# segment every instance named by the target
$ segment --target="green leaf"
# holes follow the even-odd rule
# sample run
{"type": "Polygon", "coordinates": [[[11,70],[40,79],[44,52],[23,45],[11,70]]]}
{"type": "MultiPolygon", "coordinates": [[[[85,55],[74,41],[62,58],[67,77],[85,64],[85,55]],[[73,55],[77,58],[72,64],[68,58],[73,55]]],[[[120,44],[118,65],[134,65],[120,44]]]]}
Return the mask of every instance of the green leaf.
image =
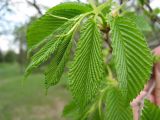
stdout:
{"type": "Polygon", "coordinates": [[[143,5],[146,3],[146,0],[138,0],[142,6],[143,5]]]}
{"type": "Polygon", "coordinates": [[[136,23],[140,30],[143,31],[152,31],[152,29],[149,23],[149,19],[147,22],[147,18],[143,15],[140,15],[136,16],[136,23]]]}
{"type": "Polygon", "coordinates": [[[64,17],[68,18],[72,18],[76,16],[76,15],[80,15],[80,14],[88,12],[92,10],[92,8],[88,5],[83,3],[73,2],[66,2],[61,4],[60,4],[48,10],[47,13],[50,13],[55,15],[64,17]]]}
{"type": "Polygon", "coordinates": [[[159,120],[160,118],[160,107],[159,107],[147,100],[145,100],[144,109],[143,107],[142,113],[141,120],[159,120]]]}
{"type": "Polygon", "coordinates": [[[48,10],[48,12],[36,21],[32,23],[28,29],[27,34],[27,43],[29,48],[31,48],[35,45],[42,41],[43,40],[52,33],[63,24],[68,21],[68,19],[72,18],[76,16],[86,12],[91,11],[91,9],[88,5],[81,3],[72,2],[68,2],[66,3],[60,4],[48,10]]]}
{"type": "Polygon", "coordinates": [[[31,58],[31,62],[30,63],[26,69],[25,73],[25,77],[26,77],[36,68],[41,64],[48,60],[50,58],[51,54],[52,54],[57,50],[63,39],[61,38],[56,38],[56,40],[51,40],[41,49],[31,58]]]}
{"type": "Polygon", "coordinates": [[[98,114],[100,113],[98,109],[96,109],[91,115],[90,119],[93,120],[103,120],[103,117],[102,116],[104,111],[101,112],[102,115],[98,114]]]}
{"type": "Polygon", "coordinates": [[[117,88],[113,87],[111,87],[107,93],[106,102],[106,116],[105,120],[133,120],[132,111],[131,107],[130,106],[126,106],[125,99],[126,98],[122,97],[121,93],[117,88]]]}
{"type": "Polygon", "coordinates": [[[90,20],[88,20],[83,26],[81,30],[80,39],[78,43],[78,46],[75,54],[74,61],[70,70],[69,76],[69,80],[70,88],[75,99],[77,103],[81,109],[85,108],[87,104],[89,104],[98,92],[100,84],[100,82],[102,79],[103,72],[102,52],[101,48],[102,46],[102,39],[100,35],[101,35],[95,22],[96,21],[90,20]]]}
{"type": "Polygon", "coordinates": [[[136,14],[132,12],[128,12],[124,14],[124,16],[132,20],[133,22],[134,20],[138,28],[142,31],[151,31],[152,29],[149,23],[149,21],[145,15],[136,15],[136,14]]]}
{"type": "Polygon", "coordinates": [[[135,22],[132,21],[132,20],[125,17],[117,17],[115,18],[114,18],[111,24],[112,40],[113,56],[116,68],[117,76],[119,82],[119,86],[122,92],[122,95],[127,96],[128,101],[130,101],[137,96],[139,92],[143,89],[144,85],[150,78],[152,68],[153,60],[150,49],[149,49],[144,37],[137,27],[135,22]]]}
{"type": "Polygon", "coordinates": [[[75,102],[73,101],[72,100],[69,104],[64,107],[63,112],[63,116],[71,119],[72,120],[78,120],[80,116],[78,108],[75,102]]]}
{"type": "Polygon", "coordinates": [[[68,33],[68,31],[72,28],[75,23],[75,21],[74,20],[70,20],[64,24],[56,30],[53,34],[53,35],[50,36],[48,42],[36,53],[31,57],[31,61],[27,68],[25,72],[25,77],[27,77],[35,68],[39,67],[39,65],[43,63],[49,59],[52,54],[56,51],[57,51],[57,50],[61,44],[61,43],[65,43],[61,41],[67,40],[66,39],[66,33],[68,33]]]}
{"type": "Polygon", "coordinates": [[[112,0],[107,0],[109,1],[102,3],[104,4],[99,5],[98,8],[99,9],[101,10],[104,16],[108,15],[109,13],[110,11],[111,13],[111,8],[113,3],[112,0]]]}
{"type": "Polygon", "coordinates": [[[153,11],[154,14],[156,15],[160,14],[160,8],[155,8],[153,11]]]}
{"type": "Polygon", "coordinates": [[[52,61],[49,65],[48,68],[45,73],[45,81],[47,82],[45,82],[47,90],[51,85],[54,85],[58,83],[64,71],[65,66],[68,60],[70,53],[70,51],[72,43],[71,38],[72,40],[72,36],[68,36],[67,38],[63,40],[63,41],[59,47],[57,52],[54,55],[54,57],[52,61]]]}
{"type": "Polygon", "coordinates": [[[77,105],[75,101],[72,101],[64,107],[63,112],[63,116],[69,119],[70,120],[88,120],[88,111],[90,107],[88,106],[86,106],[86,109],[82,111],[80,110],[78,105],[77,105]]]}

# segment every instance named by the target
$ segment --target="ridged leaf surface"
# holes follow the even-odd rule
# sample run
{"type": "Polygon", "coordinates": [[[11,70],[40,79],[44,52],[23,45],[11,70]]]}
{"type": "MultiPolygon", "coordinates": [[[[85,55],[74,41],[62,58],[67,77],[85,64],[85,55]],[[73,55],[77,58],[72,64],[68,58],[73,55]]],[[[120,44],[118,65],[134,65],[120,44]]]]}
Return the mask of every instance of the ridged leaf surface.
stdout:
{"type": "Polygon", "coordinates": [[[144,107],[142,111],[142,113],[141,120],[159,120],[160,118],[160,108],[153,103],[149,102],[151,101],[146,100],[144,106],[144,107]]]}
{"type": "Polygon", "coordinates": [[[137,15],[133,12],[128,12],[123,15],[130,19],[134,21],[135,21],[136,24],[138,28],[142,31],[147,31],[148,32],[152,30],[151,25],[150,27],[149,21],[145,15],[137,15]]]}
{"type": "Polygon", "coordinates": [[[143,89],[144,85],[150,78],[152,66],[152,56],[144,37],[140,31],[137,27],[135,22],[132,21],[132,20],[125,17],[115,17],[117,18],[113,18],[113,20],[111,24],[112,42],[113,54],[113,58],[115,63],[118,81],[119,81],[119,86],[121,90],[122,94],[122,95],[127,96],[128,100],[129,101],[130,101],[137,96],[139,92],[143,89]]]}
{"type": "Polygon", "coordinates": [[[126,106],[125,100],[123,96],[122,98],[121,92],[116,88],[112,87],[107,93],[106,102],[106,116],[105,120],[132,120],[133,116],[132,115],[132,110],[130,106],[126,106]]]}
{"type": "MultiPolygon", "coordinates": [[[[45,45],[41,46],[43,47],[31,57],[31,61],[27,68],[25,72],[25,77],[27,77],[32,71],[38,67],[43,63],[48,60],[53,53],[57,53],[55,52],[59,49],[62,49],[58,47],[63,43],[64,45],[65,40],[68,40],[68,37],[72,35],[66,36],[66,32],[67,34],[68,32],[73,26],[75,22],[75,21],[71,20],[73,19],[70,20],[65,23],[60,27],[56,30],[55,31],[52,36],[51,35],[48,41],[45,45]]],[[[56,57],[58,57],[57,55],[56,57]]]]}
{"type": "Polygon", "coordinates": [[[69,37],[65,38],[62,42],[57,51],[54,55],[54,57],[51,62],[48,66],[48,67],[45,73],[45,80],[46,88],[51,87],[49,86],[54,85],[58,83],[64,71],[65,66],[68,60],[70,54],[71,44],[72,46],[71,37],[70,35],[69,37]]]}
{"type": "Polygon", "coordinates": [[[77,49],[75,55],[74,61],[70,70],[69,77],[70,81],[69,79],[70,88],[75,99],[80,108],[85,108],[87,104],[89,104],[94,97],[98,91],[100,82],[102,79],[103,70],[102,61],[102,53],[101,49],[102,45],[102,39],[100,35],[100,32],[94,20],[88,20],[82,27],[77,49]]]}

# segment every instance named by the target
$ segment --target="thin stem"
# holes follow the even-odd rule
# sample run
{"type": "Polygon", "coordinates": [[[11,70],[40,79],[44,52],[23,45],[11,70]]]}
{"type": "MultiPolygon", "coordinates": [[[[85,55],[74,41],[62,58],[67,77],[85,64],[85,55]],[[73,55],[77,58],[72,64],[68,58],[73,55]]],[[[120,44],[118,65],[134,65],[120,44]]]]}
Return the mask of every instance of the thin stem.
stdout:
{"type": "Polygon", "coordinates": [[[88,0],[88,1],[91,5],[93,9],[96,9],[96,6],[94,1],[92,0],[88,0]]]}
{"type": "Polygon", "coordinates": [[[107,2],[105,2],[97,7],[98,10],[101,11],[105,8],[111,5],[112,4],[112,0],[107,0],[107,2]]]}
{"type": "MultiPolygon", "coordinates": [[[[153,10],[152,7],[150,6],[150,1],[149,0],[144,3],[144,5],[142,5],[142,8],[145,12],[147,12],[149,17],[150,17],[150,13],[152,14],[153,13],[153,10]],[[147,10],[145,10],[144,5],[148,8],[149,12],[147,10]],[[151,12],[149,13],[149,12],[151,12]]],[[[151,19],[154,24],[156,22],[160,24],[160,18],[158,17],[158,15],[155,15],[151,17],[151,19]]]]}
{"type": "Polygon", "coordinates": [[[48,13],[46,15],[52,16],[52,17],[65,20],[70,20],[68,18],[60,16],[55,15],[48,13]]]}
{"type": "Polygon", "coordinates": [[[90,12],[88,12],[79,16],[78,18],[75,19],[75,21],[77,21],[77,23],[71,28],[71,30],[66,34],[60,36],[66,36],[70,34],[77,28],[77,26],[79,26],[81,22],[87,16],[93,13],[93,11],[90,12]],[[77,20],[78,20],[78,21],[77,20]]]}
{"type": "Polygon", "coordinates": [[[143,105],[142,107],[143,103],[144,105],[144,100],[149,97],[154,89],[156,84],[155,85],[155,81],[153,81],[153,82],[150,87],[150,88],[147,93],[142,99],[140,102],[140,108],[138,112],[138,117],[139,119],[137,120],[140,120],[141,113],[143,105]]]}
{"type": "Polygon", "coordinates": [[[96,3],[92,0],[88,0],[94,10],[94,12],[97,16],[99,13],[99,11],[97,7],[96,8],[96,3]]]}

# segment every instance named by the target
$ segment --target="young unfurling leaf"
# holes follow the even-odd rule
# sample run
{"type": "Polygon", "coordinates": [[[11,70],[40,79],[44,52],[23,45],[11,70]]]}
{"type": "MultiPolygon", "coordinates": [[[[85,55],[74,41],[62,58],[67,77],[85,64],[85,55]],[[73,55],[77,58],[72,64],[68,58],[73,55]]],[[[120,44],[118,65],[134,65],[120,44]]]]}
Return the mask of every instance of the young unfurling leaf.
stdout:
{"type": "MultiPolygon", "coordinates": [[[[68,37],[73,35],[72,34],[72,33],[68,36],[66,36],[66,35],[71,28],[72,28],[75,23],[75,21],[71,19],[72,20],[70,20],[65,23],[60,27],[56,30],[52,34],[50,38],[46,44],[36,53],[31,57],[31,61],[27,68],[26,67],[25,76],[26,78],[33,70],[37,68],[43,63],[49,59],[53,53],[55,53],[59,48],[60,50],[59,46],[63,46],[64,42],[65,41],[69,39],[71,42],[71,37],[68,37]]],[[[50,80],[51,79],[47,80],[50,81],[50,80]]],[[[58,57],[57,55],[56,57],[58,57]]]]}
{"type": "Polygon", "coordinates": [[[63,41],[59,47],[57,51],[54,55],[54,57],[48,67],[48,68],[45,73],[45,78],[46,82],[45,82],[47,90],[49,86],[54,85],[59,82],[60,79],[63,73],[64,69],[69,57],[72,43],[72,36],[70,36],[65,39],[63,41]]]}
{"type": "Polygon", "coordinates": [[[70,19],[75,17],[76,16],[81,14],[92,10],[90,6],[82,3],[70,2],[65,2],[67,3],[60,4],[48,10],[46,14],[41,17],[36,21],[31,24],[28,29],[27,36],[27,43],[29,48],[31,48],[37,44],[42,41],[48,36],[54,32],[54,31],[60,27],[66,22],[70,19]]]}

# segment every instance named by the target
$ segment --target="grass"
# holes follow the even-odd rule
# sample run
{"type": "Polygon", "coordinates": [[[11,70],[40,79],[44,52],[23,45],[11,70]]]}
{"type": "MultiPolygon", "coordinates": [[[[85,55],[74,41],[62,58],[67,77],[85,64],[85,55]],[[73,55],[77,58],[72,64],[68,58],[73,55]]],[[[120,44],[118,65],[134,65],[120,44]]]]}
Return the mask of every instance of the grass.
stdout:
{"type": "Polygon", "coordinates": [[[24,76],[19,74],[19,69],[17,64],[0,64],[0,120],[64,120],[61,116],[62,111],[64,106],[70,99],[70,95],[66,90],[66,83],[65,81],[67,80],[65,76],[63,76],[61,84],[59,84],[56,86],[49,89],[47,97],[45,94],[44,83],[44,77],[42,73],[41,74],[39,73],[33,74],[25,81],[23,86],[21,85],[23,77],[24,76]]]}

